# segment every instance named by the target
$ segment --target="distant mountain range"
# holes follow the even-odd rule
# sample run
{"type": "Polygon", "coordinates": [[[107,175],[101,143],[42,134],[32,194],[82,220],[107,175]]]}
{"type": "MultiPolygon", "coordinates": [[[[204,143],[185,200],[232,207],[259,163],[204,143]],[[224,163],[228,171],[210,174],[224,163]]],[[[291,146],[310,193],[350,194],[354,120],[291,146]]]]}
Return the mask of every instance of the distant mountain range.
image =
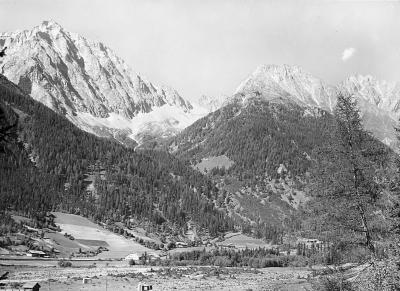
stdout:
{"type": "Polygon", "coordinates": [[[156,85],[134,71],[108,47],[101,43],[93,42],[83,37],[65,30],[58,24],[52,21],[46,21],[31,30],[0,34],[0,47],[7,46],[7,57],[0,59],[0,72],[22,88],[34,98],[59,113],[64,115],[71,121],[82,129],[100,136],[113,137],[125,142],[132,141],[140,143],[144,140],[154,137],[164,137],[172,135],[191,124],[195,120],[207,113],[205,109],[193,106],[190,102],[182,98],[176,90],[167,86],[156,85]]]}
{"type": "Polygon", "coordinates": [[[269,65],[262,65],[257,68],[249,77],[240,84],[235,93],[235,98],[243,98],[243,101],[255,94],[263,95],[266,100],[290,100],[301,106],[312,107],[317,107],[332,113],[336,102],[336,97],[339,92],[348,92],[356,97],[360,106],[360,110],[366,129],[370,130],[374,135],[388,145],[395,146],[396,140],[394,133],[394,127],[397,123],[400,116],[399,112],[400,100],[400,85],[397,83],[391,83],[384,81],[379,81],[370,76],[352,76],[336,86],[329,85],[300,68],[296,66],[282,65],[283,66],[269,65]]]}
{"type": "Polygon", "coordinates": [[[344,89],[357,96],[366,128],[388,145],[394,145],[396,139],[393,133],[393,128],[400,116],[400,84],[377,80],[370,76],[351,76],[337,86],[332,86],[313,76],[297,66],[281,65],[261,65],[245,80],[240,84],[232,96],[215,98],[203,95],[195,105],[186,100],[174,89],[164,85],[156,85],[134,71],[108,47],[101,43],[93,42],[73,33],[67,31],[54,21],[45,21],[41,24],[29,30],[0,34],[0,47],[8,46],[7,56],[0,60],[0,72],[23,89],[34,98],[66,117],[80,128],[99,136],[112,137],[127,145],[135,146],[156,139],[174,136],[195,121],[227,104],[231,100],[243,97],[243,102],[253,94],[260,94],[268,100],[282,100],[289,99],[301,106],[316,107],[332,112],[338,91],[344,89]]]}

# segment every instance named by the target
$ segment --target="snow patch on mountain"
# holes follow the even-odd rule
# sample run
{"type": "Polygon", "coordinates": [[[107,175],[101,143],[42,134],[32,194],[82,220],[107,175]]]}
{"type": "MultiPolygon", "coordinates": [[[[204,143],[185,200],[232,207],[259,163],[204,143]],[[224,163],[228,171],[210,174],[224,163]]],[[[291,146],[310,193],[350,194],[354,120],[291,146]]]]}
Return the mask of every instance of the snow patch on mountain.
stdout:
{"type": "Polygon", "coordinates": [[[313,108],[319,108],[332,112],[336,102],[336,96],[339,90],[346,90],[358,98],[365,126],[373,132],[380,139],[390,144],[397,140],[392,129],[400,117],[400,84],[380,81],[370,76],[353,75],[337,86],[331,86],[297,66],[281,65],[261,65],[241,83],[231,98],[203,96],[198,100],[198,104],[192,104],[181,96],[177,91],[170,87],[153,83],[134,71],[108,47],[101,43],[91,41],[79,35],[67,31],[54,21],[45,21],[31,30],[18,31],[11,33],[0,33],[0,47],[7,46],[7,55],[0,59],[0,72],[37,100],[66,117],[82,129],[100,136],[113,137],[122,140],[126,138],[132,139],[140,144],[149,139],[174,135],[200,118],[232,102],[237,102],[245,107],[252,98],[261,98],[276,102],[294,102],[307,108],[305,114],[318,114],[313,108]]]}
{"type": "Polygon", "coordinates": [[[208,114],[215,111],[224,106],[229,99],[229,97],[224,95],[218,97],[214,97],[206,95],[202,95],[199,99],[198,102],[199,106],[206,109],[208,114]]]}
{"type": "Polygon", "coordinates": [[[191,110],[191,114],[187,114],[175,106],[170,105],[165,105],[154,108],[151,112],[145,113],[139,113],[131,119],[121,114],[111,113],[105,118],[93,116],[92,114],[85,112],[78,113],[76,116],[71,117],[74,123],[83,127],[88,126],[87,130],[89,131],[96,128],[100,129],[107,128],[122,130],[127,130],[129,139],[130,138],[141,143],[144,134],[155,135],[152,137],[168,137],[182,130],[200,118],[204,116],[204,111],[200,108],[191,110]]]}
{"type": "MultiPolygon", "coordinates": [[[[143,130],[154,135],[158,134],[165,135],[169,132],[177,132],[198,118],[199,110],[195,109],[190,102],[182,98],[177,91],[167,86],[154,84],[141,75],[135,72],[109,48],[100,42],[93,42],[79,35],[67,31],[54,21],[45,21],[40,25],[28,30],[0,34],[0,46],[8,46],[7,55],[0,60],[1,73],[21,87],[35,99],[41,102],[55,111],[65,116],[81,128],[101,136],[112,136],[117,132],[129,135],[131,137],[138,136],[138,131],[143,130]]],[[[208,112],[204,111],[203,116],[208,112]]]]}

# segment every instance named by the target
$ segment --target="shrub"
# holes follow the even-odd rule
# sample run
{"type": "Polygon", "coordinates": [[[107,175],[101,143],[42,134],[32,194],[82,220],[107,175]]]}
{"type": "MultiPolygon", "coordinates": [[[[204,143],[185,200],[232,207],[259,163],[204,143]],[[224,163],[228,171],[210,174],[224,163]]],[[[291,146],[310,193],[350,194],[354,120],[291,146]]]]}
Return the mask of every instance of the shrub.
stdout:
{"type": "Polygon", "coordinates": [[[132,259],[131,258],[128,262],[128,265],[131,266],[135,265],[135,261],[132,259]]]}
{"type": "Polygon", "coordinates": [[[313,285],[313,290],[322,291],[354,291],[356,290],[352,284],[344,279],[342,274],[340,273],[341,274],[337,274],[326,276],[324,276],[315,281],[313,285]]]}
{"type": "Polygon", "coordinates": [[[70,267],[72,266],[72,262],[64,260],[60,260],[59,262],[58,260],[58,266],[61,267],[70,267]]]}
{"type": "Polygon", "coordinates": [[[359,279],[357,283],[359,290],[368,291],[372,291],[376,290],[385,291],[400,290],[400,268],[398,264],[397,260],[387,259],[380,261],[373,261],[371,265],[362,275],[359,279]]]}
{"type": "Polygon", "coordinates": [[[308,258],[303,256],[291,256],[289,261],[288,264],[291,267],[306,267],[308,264],[308,258]]]}
{"type": "Polygon", "coordinates": [[[371,254],[369,250],[368,251],[365,247],[359,246],[355,247],[354,247],[348,250],[344,253],[345,260],[343,260],[346,264],[346,262],[350,262],[363,263],[367,261],[371,258],[371,254]]]}
{"type": "Polygon", "coordinates": [[[214,262],[214,266],[224,267],[228,267],[232,266],[232,262],[228,258],[221,256],[219,256],[215,258],[214,262]]]}

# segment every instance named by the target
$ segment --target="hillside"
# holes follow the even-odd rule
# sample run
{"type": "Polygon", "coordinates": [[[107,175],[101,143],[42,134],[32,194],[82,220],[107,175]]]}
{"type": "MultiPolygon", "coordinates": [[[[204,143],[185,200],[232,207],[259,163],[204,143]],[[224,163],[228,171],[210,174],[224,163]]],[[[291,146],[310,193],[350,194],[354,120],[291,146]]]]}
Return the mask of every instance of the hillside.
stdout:
{"type": "Polygon", "coordinates": [[[0,178],[2,182],[0,186],[1,210],[14,210],[31,217],[39,215],[41,211],[58,210],[85,216],[93,220],[111,223],[120,221],[128,225],[131,219],[136,219],[153,230],[168,233],[174,232],[179,233],[184,232],[189,221],[194,222],[197,227],[213,235],[233,226],[222,212],[215,209],[213,202],[219,191],[209,179],[169,154],[151,151],[136,152],[114,141],[100,138],[79,129],[66,119],[23,93],[20,88],[7,80],[4,76],[0,76],[0,92],[1,124],[3,129],[9,125],[15,125],[5,140],[1,139],[0,166],[0,178]]]}
{"type": "MultiPolygon", "coordinates": [[[[261,237],[277,239],[282,229],[294,230],[299,227],[300,221],[297,212],[307,200],[307,183],[316,150],[333,142],[335,138],[333,134],[336,125],[332,113],[331,105],[335,104],[336,100],[324,84],[296,68],[261,67],[238,88],[237,92],[223,107],[201,119],[164,144],[164,148],[178,157],[191,163],[193,167],[207,173],[217,184],[224,194],[217,198],[217,205],[228,210],[233,219],[244,225],[244,231],[249,231],[261,237]]],[[[388,148],[372,136],[368,136],[368,140],[378,149],[384,152],[391,152],[388,148]]],[[[364,125],[373,125],[378,129],[379,123],[364,121],[364,125]]],[[[365,103],[360,111],[366,108],[365,103]]],[[[364,111],[364,119],[368,114],[364,111]]],[[[390,134],[395,135],[394,129],[390,134]]]]}
{"type": "Polygon", "coordinates": [[[347,92],[352,95],[357,99],[365,128],[381,141],[395,149],[397,144],[397,139],[394,133],[394,129],[400,116],[399,111],[400,93],[399,84],[385,81],[381,81],[371,76],[365,76],[359,75],[351,76],[336,85],[331,85],[320,79],[314,76],[300,67],[287,65],[261,65],[242,82],[238,87],[234,93],[246,96],[253,93],[261,94],[266,99],[281,97],[285,96],[300,106],[304,106],[322,109],[331,113],[336,104],[336,97],[339,92],[347,92]]]}
{"type": "Polygon", "coordinates": [[[293,214],[305,198],[302,190],[304,186],[304,179],[311,163],[310,158],[314,149],[322,144],[329,138],[330,128],[332,124],[332,116],[324,110],[304,108],[289,100],[280,98],[273,100],[265,100],[259,96],[254,96],[242,103],[241,95],[237,95],[235,101],[199,120],[176,137],[170,140],[166,148],[179,158],[189,161],[195,167],[204,168],[205,164],[212,165],[206,170],[209,174],[218,184],[225,196],[219,197],[220,205],[229,209],[232,216],[241,222],[254,224],[260,222],[275,226],[283,226],[285,220],[293,214]]]}
{"type": "Polygon", "coordinates": [[[282,104],[281,102],[267,101],[256,97],[246,101],[245,106],[239,102],[233,102],[217,111],[198,121],[172,140],[170,144],[170,150],[178,156],[187,159],[198,160],[210,156],[226,155],[235,162],[229,171],[244,177],[248,174],[252,176],[259,175],[267,175],[275,178],[279,177],[278,169],[280,164],[284,164],[288,171],[294,176],[304,173],[308,159],[306,154],[310,155],[313,147],[321,143],[326,137],[331,115],[321,110],[316,109],[314,113],[303,108],[294,103],[282,104]]]}

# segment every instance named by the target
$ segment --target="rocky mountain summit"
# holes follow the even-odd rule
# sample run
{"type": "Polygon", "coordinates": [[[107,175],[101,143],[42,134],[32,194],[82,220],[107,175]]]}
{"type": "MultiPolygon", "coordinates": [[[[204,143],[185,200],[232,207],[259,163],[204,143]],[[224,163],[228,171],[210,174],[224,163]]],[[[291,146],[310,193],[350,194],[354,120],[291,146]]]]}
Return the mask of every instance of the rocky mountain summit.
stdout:
{"type": "Polygon", "coordinates": [[[365,127],[388,145],[393,145],[396,141],[393,129],[400,116],[400,84],[377,80],[370,76],[351,76],[338,85],[330,85],[297,66],[283,65],[261,65],[240,84],[232,96],[211,97],[203,95],[198,101],[198,105],[185,100],[176,90],[167,86],[155,84],[133,70],[109,48],[100,42],[93,42],[81,36],[67,31],[54,21],[45,21],[40,25],[28,30],[0,34],[0,47],[8,46],[7,55],[0,60],[0,72],[22,88],[34,98],[67,118],[80,128],[100,136],[115,138],[125,144],[135,145],[161,138],[173,136],[200,118],[232,102],[240,101],[245,103],[255,97],[270,101],[283,102],[293,102],[301,106],[323,109],[332,112],[336,102],[336,96],[341,89],[357,96],[363,118],[365,127]]]}
{"type": "Polygon", "coordinates": [[[215,111],[222,107],[229,99],[229,97],[227,96],[222,96],[216,97],[205,95],[203,95],[199,98],[198,102],[200,106],[204,108],[210,113],[215,111]]]}
{"type": "Polygon", "coordinates": [[[385,81],[380,81],[370,76],[363,76],[361,75],[351,76],[336,86],[330,85],[306,72],[301,67],[285,65],[280,66],[274,65],[261,65],[252,74],[239,85],[235,92],[235,97],[230,100],[246,102],[246,100],[256,97],[269,101],[294,102],[301,106],[320,108],[332,113],[336,103],[336,97],[339,92],[347,92],[356,97],[358,101],[365,128],[369,130],[378,138],[389,145],[394,145],[396,138],[394,132],[394,128],[399,120],[400,114],[399,110],[400,104],[400,85],[397,83],[392,83],[385,81]]]}
{"type": "Polygon", "coordinates": [[[187,100],[183,99],[177,91],[167,86],[156,85],[134,71],[108,47],[99,42],[93,42],[81,36],[67,31],[54,21],[45,21],[40,25],[28,30],[0,34],[0,46],[8,46],[7,56],[0,61],[0,71],[9,79],[20,86],[35,99],[43,103],[55,111],[64,115],[70,120],[83,129],[101,136],[126,136],[139,142],[145,137],[141,133],[146,132],[150,135],[167,135],[175,132],[185,127],[197,119],[194,108],[187,100]],[[159,111],[157,115],[153,113],[159,111]]]}
{"type": "Polygon", "coordinates": [[[280,66],[276,65],[261,65],[245,80],[236,89],[235,94],[239,94],[245,96],[252,94],[260,95],[269,100],[273,100],[277,98],[282,99],[288,98],[300,105],[316,106],[326,110],[331,111],[334,106],[334,87],[327,85],[321,80],[308,73],[299,67],[295,66],[284,65],[280,66]]]}

